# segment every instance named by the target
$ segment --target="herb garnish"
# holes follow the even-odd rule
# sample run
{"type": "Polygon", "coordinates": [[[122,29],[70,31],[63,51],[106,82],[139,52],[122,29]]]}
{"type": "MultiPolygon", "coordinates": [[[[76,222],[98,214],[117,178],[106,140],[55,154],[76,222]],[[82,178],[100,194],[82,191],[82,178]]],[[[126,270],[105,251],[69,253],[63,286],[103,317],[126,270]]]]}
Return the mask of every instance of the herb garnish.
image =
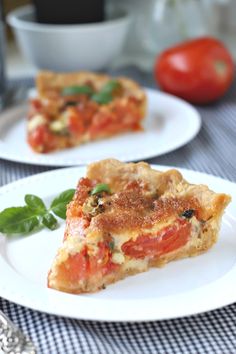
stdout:
{"type": "Polygon", "coordinates": [[[68,189],[55,198],[52,202],[49,208],[47,209],[42,199],[35,195],[29,194],[25,195],[24,199],[26,204],[25,206],[13,207],[7,208],[0,212],[0,232],[7,235],[18,234],[27,234],[33,231],[35,231],[44,226],[51,230],[57,229],[58,222],[54,215],[54,214],[62,219],[66,219],[66,208],[67,204],[71,201],[75,191],[74,189],[68,189]]]}
{"type": "Polygon", "coordinates": [[[120,91],[121,87],[121,83],[115,80],[110,80],[112,81],[109,81],[103,86],[101,90],[93,95],[92,95],[91,99],[100,104],[106,104],[112,101],[115,94],[115,93],[120,91]]]}
{"type": "Polygon", "coordinates": [[[70,86],[63,88],[61,92],[62,96],[71,96],[79,94],[84,94],[90,97],[91,99],[99,104],[106,104],[112,101],[114,97],[115,94],[121,90],[121,85],[119,81],[115,80],[110,80],[102,87],[100,91],[96,92],[94,91],[92,87],[88,85],[84,85],[78,86],[79,85],[70,86]]]}
{"type": "Polygon", "coordinates": [[[64,96],[71,96],[79,94],[84,94],[90,96],[94,94],[94,91],[91,86],[87,85],[83,85],[79,86],[75,85],[73,86],[69,86],[62,89],[61,94],[64,96]]]}
{"type": "Polygon", "coordinates": [[[100,91],[100,92],[97,93],[92,96],[91,99],[99,104],[106,104],[112,101],[113,97],[110,93],[100,91]]]}
{"type": "Polygon", "coordinates": [[[111,193],[110,187],[106,184],[104,183],[100,183],[102,184],[97,184],[93,189],[91,192],[91,196],[92,195],[103,192],[111,193]]]}

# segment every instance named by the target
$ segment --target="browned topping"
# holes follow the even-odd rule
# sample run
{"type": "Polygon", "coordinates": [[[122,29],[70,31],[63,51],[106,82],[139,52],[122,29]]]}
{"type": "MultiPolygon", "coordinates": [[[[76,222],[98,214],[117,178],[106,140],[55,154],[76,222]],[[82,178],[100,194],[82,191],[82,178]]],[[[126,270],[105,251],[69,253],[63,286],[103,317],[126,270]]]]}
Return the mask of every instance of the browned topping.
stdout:
{"type": "Polygon", "coordinates": [[[192,197],[178,197],[173,198],[161,198],[155,201],[154,204],[154,216],[155,220],[160,220],[165,218],[174,213],[178,215],[182,214],[185,210],[187,210],[192,209],[197,211],[195,216],[197,216],[200,211],[200,207],[199,203],[196,198],[192,197]]]}
{"type": "Polygon", "coordinates": [[[93,217],[101,213],[105,210],[104,201],[102,197],[98,195],[91,195],[91,196],[87,198],[83,205],[82,210],[84,214],[90,217],[93,217]]]}
{"type": "Polygon", "coordinates": [[[180,198],[167,197],[169,198],[161,197],[159,199],[157,195],[146,195],[141,188],[135,188],[132,190],[125,190],[107,197],[102,198],[102,202],[103,208],[101,213],[96,213],[91,222],[91,228],[106,232],[120,232],[123,230],[134,230],[143,227],[151,227],[157,222],[166,220],[172,216],[179,217],[185,210],[190,209],[196,210],[195,214],[197,218],[200,208],[198,201],[194,198],[190,197],[178,197],[180,198]]]}
{"type": "Polygon", "coordinates": [[[129,211],[115,212],[114,210],[110,212],[105,212],[99,215],[92,219],[91,223],[91,227],[95,229],[97,229],[104,232],[119,232],[123,230],[128,230],[135,229],[139,228],[143,226],[147,226],[147,221],[149,220],[145,217],[136,213],[133,210],[129,211]]]}
{"type": "Polygon", "coordinates": [[[187,210],[194,210],[194,216],[201,220],[202,211],[197,199],[191,196],[167,197],[163,195],[159,197],[156,193],[151,194],[142,186],[140,182],[134,181],[125,185],[122,191],[110,195],[106,193],[102,193],[92,196],[91,191],[98,181],[93,181],[88,178],[81,178],[78,185],[76,194],[71,206],[71,209],[79,208],[83,216],[91,220],[90,227],[106,233],[121,232],[124,230],[135,230],[141,228],[150,228],[160,221],[164,221],[171,217],[180,217],[187,210]]]}
{"type": "Polygon", "coordinates": [[[141,191],[140,189],[136,189],[134,190],[129,190],[121,192],[118,193],[113,196],[112,200],[112,204],[113,208],[116,208],[120,210],[132,210],[141,214],[141,213],[145,212],[145,213],[151,210],[153,210],[155,198],[150,196],[145,196],[141,191]]]}

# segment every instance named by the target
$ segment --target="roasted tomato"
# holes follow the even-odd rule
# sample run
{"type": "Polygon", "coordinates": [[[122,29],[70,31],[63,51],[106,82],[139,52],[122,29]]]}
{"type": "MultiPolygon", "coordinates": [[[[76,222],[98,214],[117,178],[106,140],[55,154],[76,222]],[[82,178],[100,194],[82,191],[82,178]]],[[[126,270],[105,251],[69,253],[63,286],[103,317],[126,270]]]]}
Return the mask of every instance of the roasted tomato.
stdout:
{"type": "Polygon", "coordinates": [[[83,115],[74,107],[70,107],[67,109],[68,123],[68,129],[71,134],[76,136],[78,137],[82,135],[85,129],[83,120],[83,115]]]}
{"type": "Polygon", "coordinates": [[[55,148],[55,139],[54,135],[50,132],[47,126],[42,124],[37,127],[33,131],[28,133],[28,142],[33,149],[39,152],[47,152],[55,148]]]}
{"type": "Polygon", "coordinates": [[[163,90],[197,104],[204,104],[219,99],[229,88],[233,80],[234,68],[233,60],[231,55],[222,42],[214,38],[205,37],[182,43],[163,52],[156,60],[154,68],[154,75],[159,85],[163,90]]]}
{"type": "Polygon", "coordinates": [[[85,247],[81,252],[74,255],[69,256],[69,257],[65,262],[60,265],[58,272],[58,276],[63,283],[64,279],[67,282],[71,282],[72,284],[80,280],[86,279],[87,276],[89,271],[89,266],[87,254],[87,250],[85,247]]]}
{"type": "Polygon", "coordinates": [[[125,131],[132,130],[141,130],[140,121],[140,112],[138,108],[137,108],[132,100],[130,100],[123,105],[121,104],[115,104],[112,111],[106,111],[106,110],[98,112],[93,118],[92,123],[89,129],[89,133],[92,138],[95,137],[95,138],[99,135],[114,134],[125,131]]]}
{"type": "Polygon", "coordinates": [[[122,247],[122,251],[127,255],[134,258],[144,258],[147,256],[151,258],[154,258],[165,254],[178,249],[186,244],[190,236],[191,224],[187,221],[180,219],[174,224],[166,227],[160,231],[155,235],[140,235],[136,240],[132,240],[124,243],[122,247]]]}
{"type": "Polygon", "coordinates": [[[119,265],[118,264],[114,264],[111,259],[112,255],[111,251],[107,242],[100,242],[98,245],[98,251],[94,256],[90,257],[89,262],[89,267],[90,273],[91,275],[95,275],[99,272],[103,275],[104,275],[119,267],[119,265]]]}
{"type": "Polygon", "coordinates": [[[104,242],[100,242],[98,245],[98,250],[94,255],[92,252],[90,255],[90,251],[86,245],[81,251],[82,252],[70,256],[65,262],[61,264],[58,272],[58,276],[61,281],[68,280],[73,284],[80,280],[84,280],[91,276],[102,277],[111,272],[119,267],[119,265],[112,262],[112,254],[110,249],[108,243],[104,242]]]}

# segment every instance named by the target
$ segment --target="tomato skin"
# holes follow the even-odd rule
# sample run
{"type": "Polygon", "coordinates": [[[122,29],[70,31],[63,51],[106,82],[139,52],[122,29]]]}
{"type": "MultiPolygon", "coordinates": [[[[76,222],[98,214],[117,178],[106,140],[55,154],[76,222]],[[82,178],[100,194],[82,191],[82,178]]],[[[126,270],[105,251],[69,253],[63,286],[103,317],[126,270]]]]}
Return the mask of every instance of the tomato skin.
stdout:
{"type": "Polygon", "coordinates": [[[96,253],[91,255],[89,258],[89,267],[90,275],[94,275],[96,276],[100,273],[101,276],[104,276],[109,273],[113,271],[119,269],[120,265],[113,262],[112,259],[112,251],[110,247],[110,243],[113,243],[112,239],[108,234],[104,239],[104,240],[99,242],[97,246],[98,246],[98,249],[96,253]]]}
{"type": "Polygon", "coordinates": [[[80,137],[83,133],[85,129],[84,127],[83,116],[76,108],[72,107],[71,107],[67,109],[68,119],[68,129],[70,132],[72,134],[78,137],[80,137]]]}
{"type": "Polygon", "coordinates": [[[111,258],[112,254],[107,242],[98,242],[98,251],[94,254],[90,254],[89,247],[85,246],[80,252],[69,256],[66,261],[60,264],[58,271],[58,276],[62,282],[63,281],[69,282],[73,284],[81,280],[87,280],[91,277],[96,276],[98,279],[113,271],[119,269],[120,265],[113,263],[111,258]]]}
{"type": "Polygon", "coordinates": [[[208,103],[216,100],[223,96],[230,86],[233,80],[234,72],[234,63],[231,55],[222,42],[214,38],[208,37],[203,37],[182,43],[163,52],[156,60],[154,68],[154,75],[157,82],[162,89],[167,92],[173,94],[193,103],[200,104],[208,103]]]}
{"type": "Polygon", "coordinates": [[[51,150],[54,148],[55,140],[55,139],[53,135],[49,130],[47,126],[42,124],[37,127],[33,131],[28,134],[28,142],[31,147],[35,150],[41,152],[46,152],[51,150]]]}
{"type": "Polygon", "coordinates": [[[142,117],[140,115],[140,111],[136,105],[135,99],[131,97],[128,102],[124,105],[120,104],[115,104],[112,112],[108,111],[108,112],[104,111],[98,112],[93,118],[92,123],[89,129],[89,133],[92,138],[95,137],[95,138],[99,135],[103,136],[105,132],[105,134],[114,134],[129,130],[137,131],[141,130],[140,121],[142,117]]]}
{"type": "Polygon", "coordinates": [[[139,258],[141,259],[147,257],[155,258],[175,250],[185,245],[189,239],[191,228],[191,224],[187,221],[178,218],[174,225],[170,225],[159,231],[157,235],[140,235],[136,240],[132,240],[124,243],[122,247],[122,251],[127,255],[134,258],[139,258]]]}
{"type": "Polygon", "coordinates": [[[89,267],[90,275],[95,275],[99,273],[103,275],[107,274],[112,268],[111,253],[111,252],[108,246],[105,242],[99,242],[98,245],[98,249],[99,247],[97,254],[89,258],[89,267]]]}
{"type": "Polygon", "coordinates": [[[60,280],[68,282],[68,281],[73,284],[79,280],[82,280],[87,278],[89,271],[89,266],[87,254],[87,250],[85,247],[81,252],[74,255],[70,255],[66,261],[65,263],[61,263],[58,270],[58,275],[60,279],[60,280]]]}

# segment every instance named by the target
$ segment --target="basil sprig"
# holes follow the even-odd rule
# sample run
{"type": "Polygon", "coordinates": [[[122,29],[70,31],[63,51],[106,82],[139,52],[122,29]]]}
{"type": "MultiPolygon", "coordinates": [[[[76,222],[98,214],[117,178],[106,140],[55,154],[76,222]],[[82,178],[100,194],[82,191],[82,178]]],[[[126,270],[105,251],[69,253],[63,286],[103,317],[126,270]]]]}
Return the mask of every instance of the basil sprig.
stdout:
{"type": "Polygon", "coordinates": [[[39,227],[39,220],[38,216],[35,212],[35,211],[26,206],[22,207],[17,207],[7,208],[0,213],[0,232],[7,234],[29,233],[30,232],[38,227],[39,227]]]}
{"type": "Polygon", "coordinates": [[[70,86],[63,88],[61,92],[62,96],[71,96],[79,94],[84,94],[90,97],[91,99],[99,104],[106,104],[112,101],[116,92],[119,92],[121,88],[121,85],[119,81],[115,80],[110,80],[104,85],[100,91],[96,92],[95,93],[92,87],[88,85],[84,85],[78,86],[79,85],[70,86]]]}
{"type": "Polygon", "coordinates": [[[96,102],[100,104],[106,104],[112,101],[115,93],[120,90],[121,86],[121,85],[118,81],[114,80],[110,80],[112,81],[109,81],[104,85],[100,91],[91,96],[91,99],[96,102]]]}
{"type": "Polygon", "coordinates": [[[74,189],[69,189],[63,192],[57,197],[52,201],[50,208],[57,216],[63,219],[67,218],[66,217],[66,208],[67,204],[71,201],[75,191],[74,189]]]}
{"type": "Polygon", "coordinates": [[[108,81],[103,87],[102,90],[103,93],[108,93],[113,94],[117,91],[120,90],[121,86],[120,82],[116,80],[112,80],[108,81]]]}
{"type": "Polygon", "coordinates": [[[94,90],[89,85],[85,85],[77,86],[79,85],[75,85],[73,86],[69,86],[62,89],[61,94],[64,96],[71,96],[79,94],[84,94],[90,96],[94,93],[94,90]]]}
{"type": "Polygon", "coordinates": [[[68,203],[72,200],[75,190],[73,189],[68,189],[55,198],[52,202],[49,208],[47,209],[42,199],[35,195],[31,194],[27,194],[24,199],[26,204],[25,206],[13,207],[7,208],[0,212],[0,232],[7,235],[18,234],[27,234],[33,231],[36,231],[45,226],[46,227],[51,230],[55,230],[58,226],[58,222],[54,215],[58,216],[63,219],[67,218],[66,217],[66,207],[68,203]]]}
{"type": "Polygon", "coordinates": [[[98,193],[105,192],[109,193],[110,195],[111,191],[110,188],[107,184],[103,183],[99,184],[97,184],[93,189],[91,192],[91,195],[94,195],[98,193]]]}
{"type": "Polygon", "coordinates": [[[100,92],[97,93],[92,96],[91,99],[99,104],[106,104],[112,101],[113,97],[110,93],[108,93],[100,91],[100,92]]]}

